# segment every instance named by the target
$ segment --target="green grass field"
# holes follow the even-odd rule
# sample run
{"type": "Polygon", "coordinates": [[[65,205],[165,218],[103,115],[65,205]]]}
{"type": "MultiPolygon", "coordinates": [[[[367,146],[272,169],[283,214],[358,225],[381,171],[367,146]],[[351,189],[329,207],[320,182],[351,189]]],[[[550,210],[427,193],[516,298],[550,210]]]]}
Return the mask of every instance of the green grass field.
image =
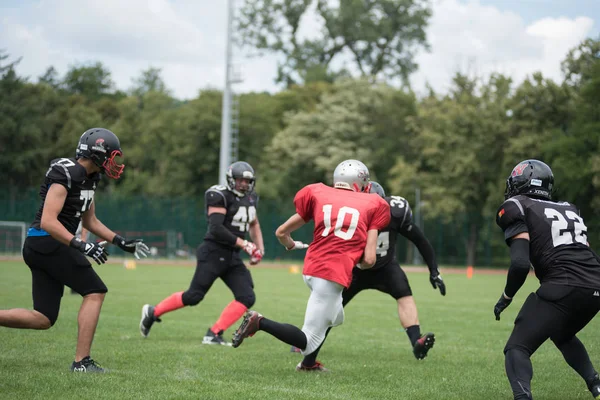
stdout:
{"type": "MultiPolygon", "coordinates": [[[[538,286],[532,276],[499,323],[494,320],[492,309],[504,285],[504,275],[475,275],[470,281],[463,275],[445,274],[449,294],[445,298],[431,288],[426,273],[410,273],[409,277],[417,303],[423,330],[436,332],[436,344],[424,361],[415,361],[408,340],[399,324],[394,299],[374,291],[363,292],[347,307],[345,324],[333,330],[319,358],[333,372],[329,374],[310,374],[294,372],[301,355],[289,352],[288,346],[261,332],[237,348],[201,345],[202,336],[232,297],[228,290],[219,280],[199,306],[186,308],[163,317],[163,323],[155,325],[148,339],[143,339],[137,330],[143,303],[155,303],[174,291],[185,290],[193,273],[190,267],[142,266],[130,271],[115,264],[96,268],[109,287],[91,355],[112,372],[103,376],[69,373],[75,350],[76,317],[81,298],[65,293],[58,322],[51,330],[38,332],[0,328],[0,399],[122,399],[409,399],[512,399],[504,371],[503,347],[510,333],[514,318],[527,293],[538,286]]],[[[301,326],[309,291],[298,274],[290,274],[287,269],[253,269],[257,297],[256,310],[273,319],[301,326]]],[[[536,399],[591,399],[582,380],[566,364],[549,341],[533,357],[534,373],[533,392],[536,399]]],[[[29,269],[21,262],[0,262],[0,308],[31,307],[29,269]]],[[[600,368],[600,338],[597,334],[600,322],[596,319],[580,335],[596,365],[600,368]]],[[[229,339],[237,324],[225,334],[229,339]]]]}

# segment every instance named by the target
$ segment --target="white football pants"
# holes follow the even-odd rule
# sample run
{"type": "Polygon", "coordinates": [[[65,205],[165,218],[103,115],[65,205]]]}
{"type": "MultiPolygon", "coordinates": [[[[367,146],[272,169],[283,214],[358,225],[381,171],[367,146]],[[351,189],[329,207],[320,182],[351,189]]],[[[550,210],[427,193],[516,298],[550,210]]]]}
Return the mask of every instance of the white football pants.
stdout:
{"type": "Polygon", "coordinates": [[[301,330],[305,333],[307,340],[307,347],[300,353],[304,356],[315,351],[325,339],[325,335],[328,328],[337,326],[342,324],[344,319],[344,310],[342,304],[342,296],[343,286],[335,282],[311,276],[304,275],[304,280],[311,291],[306,310],[304,324],[301,330]]]}

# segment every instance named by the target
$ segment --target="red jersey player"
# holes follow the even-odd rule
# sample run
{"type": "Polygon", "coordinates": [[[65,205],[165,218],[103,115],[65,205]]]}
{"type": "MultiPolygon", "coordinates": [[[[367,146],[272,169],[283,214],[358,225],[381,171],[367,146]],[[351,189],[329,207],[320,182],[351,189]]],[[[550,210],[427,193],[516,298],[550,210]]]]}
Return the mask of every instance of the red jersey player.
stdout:
{"type": "MultiPolygon", "coordinates": [[[[369,170],[363,163],[357,160],[346,160],[337,166],[333,175],[333,187],[320,184],[311,184],[300,190],[295,197],[296,213],[277,229],[276,234],[279,241],[287,250],[304,249],[309,245],[292,239],[290,234],[312,219],[315,223],[313,240],[307,252],[303,269],[304,281],[311,290],[302,330],[293,325],[279,323],[264,317],[256,311],[249,311],[233,337],[233,347],[238,347],[246,337],[254,335],[258,330],[262,330],[289,344],[301,349],[302,354],[308,355],[316,351],[324,340],[328,329],[343,323],[342,290],[350,285],[353,267],[358,264],[364,269],[372,267],[376,260],[376,249],[378,230],[385,228],[390,220],[390,207],[380,196],[369,196],[369,170]]],[[[317,371],[326,371],[322,364],[315,360],[313,365],[298,364],[296,370],[317,371]]]]}

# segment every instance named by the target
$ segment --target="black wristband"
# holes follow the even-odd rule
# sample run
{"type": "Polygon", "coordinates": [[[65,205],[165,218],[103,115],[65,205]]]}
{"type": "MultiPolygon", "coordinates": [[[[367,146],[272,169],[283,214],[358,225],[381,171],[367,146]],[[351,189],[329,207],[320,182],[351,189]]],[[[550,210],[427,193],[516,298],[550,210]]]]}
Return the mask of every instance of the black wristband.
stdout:
{"type": "Polygon", "coordinates": [[[85,242],[84,242],[80,239],[76,237],[73,237],[70,242],[69,246],[76,249],[81,250],[84,248],[85,248],[85,242]]]}
{"type": "Polygon", "coordinates": [[[124,242],[125,242],[125,239],[121,236],[117,234],[116,233],[112,241],[112,244],[119,245],[124,242]]]}

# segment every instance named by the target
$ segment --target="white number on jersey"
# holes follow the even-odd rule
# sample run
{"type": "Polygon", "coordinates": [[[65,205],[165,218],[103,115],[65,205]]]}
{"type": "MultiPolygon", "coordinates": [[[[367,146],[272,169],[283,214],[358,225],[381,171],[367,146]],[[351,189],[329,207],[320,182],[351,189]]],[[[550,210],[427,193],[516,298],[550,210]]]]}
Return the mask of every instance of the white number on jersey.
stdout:
{"type": "Polygon", "coordinates": [[[581,217],[571,210],[565,210],[565,216],[557,210],[552,208],[545,208],[544,213],[548,219],[552,220],[551,229],[552,238],[554,247],[571,244],[575,242],[587,244],[587,228],[581,217]],[[568,223],[567,219],[574,221],[574,227],[573,231],[568,231],[568,223]]]}
{"type": "MultiPolygon", "coordinates": [[[[344,206],[339,209],[334,230],[334,235],[345,240],[350,240],[353,236],[357,228],[360,214],[358,210],[353,208],[344,206]],[[341,229],[344,222],[345,217],[348,213],[351,217],[350,224],[345,232],[341,229]]],[[[324,221],[325,228],[322,234],[323,238],[329,235],[331,228],[331,218],[332,206],[331,204],[323,205],[324,221]]]]}
{"type": "Polygon", "coordinates": [[[69,159],[67,158],[62,158],[55,163],[57,164],[61,164],[65,166],[66,167],[71,167],[75,166],[75,163],[69,159]]]}
{"type": "Polygon", "coordinates": [[[232,225],[238,227],[241,232],[247,231],[249,227],[249,223],[256,219],[256,208],[253,206],[248,207],[244,206],[240,206],[236,213],[233,217],[232,221],[232,225]]]}
{"type": "Polygon", "coordinates": [[[399,196],[391,196],[390,205],[392,207],[404,208],[405,206],[405,200],[403,197],[399,196]]]}
{"type": "Polygon", "coordinates": [[[386,256],[389,249],[389,231],[385,231],[387,232],[383,232],[379,233],[377,241],[377,245],[376,254],[379,256],[384,257],[386,256]]]}

